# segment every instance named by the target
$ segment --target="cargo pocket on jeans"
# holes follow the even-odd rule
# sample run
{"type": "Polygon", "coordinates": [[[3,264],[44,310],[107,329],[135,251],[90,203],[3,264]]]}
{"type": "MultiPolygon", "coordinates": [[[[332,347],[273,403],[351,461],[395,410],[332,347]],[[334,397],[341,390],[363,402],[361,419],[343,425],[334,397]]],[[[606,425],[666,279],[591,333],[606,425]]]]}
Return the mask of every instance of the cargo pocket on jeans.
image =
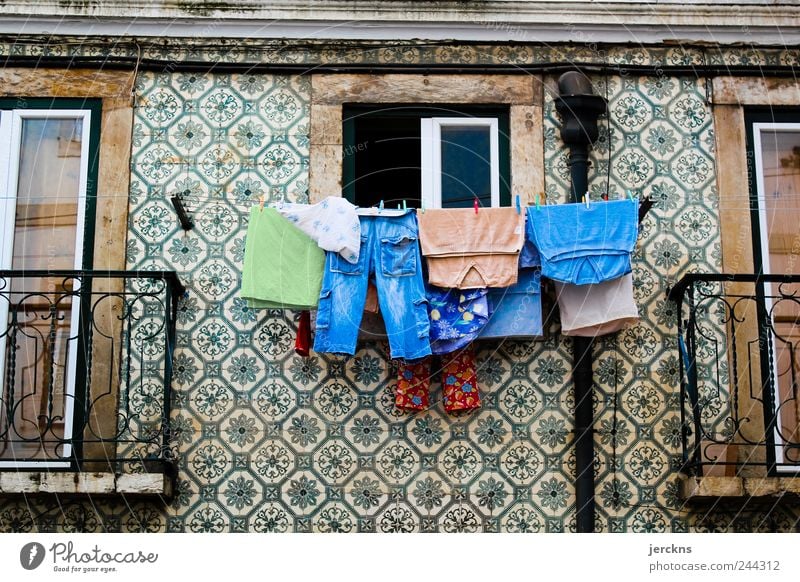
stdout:
{"type": "Polygon", "coordinates": [[[428,299],[424,297],[413,301],[416,324],[417,336],[420,340],[429,337],[430,333],[430,321],[428,311],[428,299]]]}
{"type": "Polygon", "coordinates": [[[331,290],[323,290],[320,295],[319,303],[316,318],[316,323],[315,327],[318,329],[328,329],[330,325],[332,307],[331,302],[331,290]]]}
{"type": "Polygon", "coordinates": [[[418,252],[417,237],[411,234],[403,234],[395,237],[381,239],[380,250],[381,269],[384,276],[393,277],[410,276],[416,274],[417,270],[417,256],[418,252]]]}

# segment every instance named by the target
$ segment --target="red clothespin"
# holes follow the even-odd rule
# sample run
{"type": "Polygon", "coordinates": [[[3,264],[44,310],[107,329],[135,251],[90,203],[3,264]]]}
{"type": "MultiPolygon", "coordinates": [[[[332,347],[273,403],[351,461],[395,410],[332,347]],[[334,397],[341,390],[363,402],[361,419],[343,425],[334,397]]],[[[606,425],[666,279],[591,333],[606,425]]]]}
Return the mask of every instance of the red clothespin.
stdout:
{"type": "Polygon", "coordinates": [[[259,200],[260,200],[260,211],[264,212],[263,211],[265,204],[265,197],[262,195],[259,200]]]}
{"type": "Polygon", "coordinates": [[[479,200],[477,196],[475,196],[474,199],[473,205],[476,216],[477,215],[479,210],[479,200]]]}

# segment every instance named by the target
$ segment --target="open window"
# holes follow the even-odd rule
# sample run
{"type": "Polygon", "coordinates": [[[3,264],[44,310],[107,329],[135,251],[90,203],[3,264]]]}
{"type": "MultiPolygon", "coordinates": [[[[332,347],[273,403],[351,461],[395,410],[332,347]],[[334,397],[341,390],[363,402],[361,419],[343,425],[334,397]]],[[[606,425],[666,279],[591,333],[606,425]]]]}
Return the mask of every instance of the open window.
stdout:
{"type": "Polygon", "coordinates": [[[346,198],[360,206],[376,206],[382,201],[389,206],[405,203],[410,207],[447,208],[472,207],[476,198],[482,207],[510,205],[509,168],[509,116],[507,107],[459,106],[415,107],[399,105],[354,106],[343,108],[343,188],[346,198]]]}

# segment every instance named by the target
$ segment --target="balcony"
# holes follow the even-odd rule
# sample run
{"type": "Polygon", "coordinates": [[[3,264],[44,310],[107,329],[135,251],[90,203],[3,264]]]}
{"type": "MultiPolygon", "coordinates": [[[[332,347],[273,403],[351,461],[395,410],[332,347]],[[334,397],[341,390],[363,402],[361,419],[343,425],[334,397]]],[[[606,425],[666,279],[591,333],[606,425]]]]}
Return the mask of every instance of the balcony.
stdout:
{"type": "Polygon", "coordinates": [[[800,275],[710,274],[690,274],[681,279],[669,293],[678,310],[678,346],[679,350],[681,434],[684,478],[681,487],[684,498],[697,501],[739,498],[743,500],[770,499],[800,496],[800,406],[798,402],[800,324],[800,275]]]}
{"type": "Polygon", "coordinates": [[[0,270],[0,380],[0,494],[70,493],[115,494],[126,493],[169,495],[174,470],[170,448],[170,393],[177,301],[184,291],[174,272],[26,271],[0,270]]]}

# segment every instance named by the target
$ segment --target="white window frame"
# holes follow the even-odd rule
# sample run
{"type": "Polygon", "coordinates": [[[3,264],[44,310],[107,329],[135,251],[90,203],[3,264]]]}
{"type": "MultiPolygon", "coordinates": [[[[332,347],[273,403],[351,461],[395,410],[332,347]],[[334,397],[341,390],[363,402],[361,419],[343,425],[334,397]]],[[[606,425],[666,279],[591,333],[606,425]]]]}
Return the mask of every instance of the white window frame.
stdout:
{"type": "Polygon", "coordinates": [[[421,151],[422,203],[425,208],[441,208],[442,204],[441,153],[441,127],[488,127],[490,132],[490,173],[491,207],[500,207],[499,136],[499,123],[497,118],[434,117],[421,119],[421,151]]]}
{"type": "MultiPolygon", "coordinates": [[[[0,224],[2,228],[0,235],[0,269],[10,269],[12,264],[20,155],[23,122],[27,119],[81,119],[81,159],[77,208],[75,257],[73,267],[76,271],[82,269],[86,200],[89,164],[89,144],[91,132],[91,111],[82,109],[27,109],[0,111],[0,224]]],[[[70,351],[67,364],[67,383],[64,396],[64,439],[74,438],[73,431],[75,380],[77,368],[77,341],[70,351]]],[[[68,461],[43,460],[20,462],[0,458],[0,468],[39,468],[43,467],[66,468],[72,464],[68,461]]],[[[69,337],[78,338],[80,315],[80,301],[73,300],[69,337]]],[[[6,336],[0,337],[0,394],[4,394],[6,336]]],[[[8,303],[3,301],[0,305],[0,321],[4,325],[8,318],[8,303]]],[[[62,449],[62,456],[68,458],[72,455],[71,445],[67,444],[62,449]]],[[[73,292],[79,291],[81,281],[75,280],[73,292]]]]}
{"type": "MultiPolygon", "coordinates": [[[[794,132],[800,134],[800,123],[757,122],[752,124],[753,138],[753,144],[756,178],[758,210],[762,268],[764,274],[771,274],[768,233],[767,232],[768,216],[765,201],[768,194],[765,187],[762,142],[762,132],[794,132]]],[[[773,376],[776,380],[774,400],[776,419],[775,447],[776,463],[785,463],[784,444],[781,438],[782,428],[779,404],[777,380],[778,376],[778,363],[776,357],[773,363],[773,376]]],[[[769,283],[764,283],[765,305],[768,314],[772,312],[773,302],[770,297],[769,283]]],[[[793,473],[797,471],[796,466],[779,466],[776,471],[780,472],[793,473]]]]}

